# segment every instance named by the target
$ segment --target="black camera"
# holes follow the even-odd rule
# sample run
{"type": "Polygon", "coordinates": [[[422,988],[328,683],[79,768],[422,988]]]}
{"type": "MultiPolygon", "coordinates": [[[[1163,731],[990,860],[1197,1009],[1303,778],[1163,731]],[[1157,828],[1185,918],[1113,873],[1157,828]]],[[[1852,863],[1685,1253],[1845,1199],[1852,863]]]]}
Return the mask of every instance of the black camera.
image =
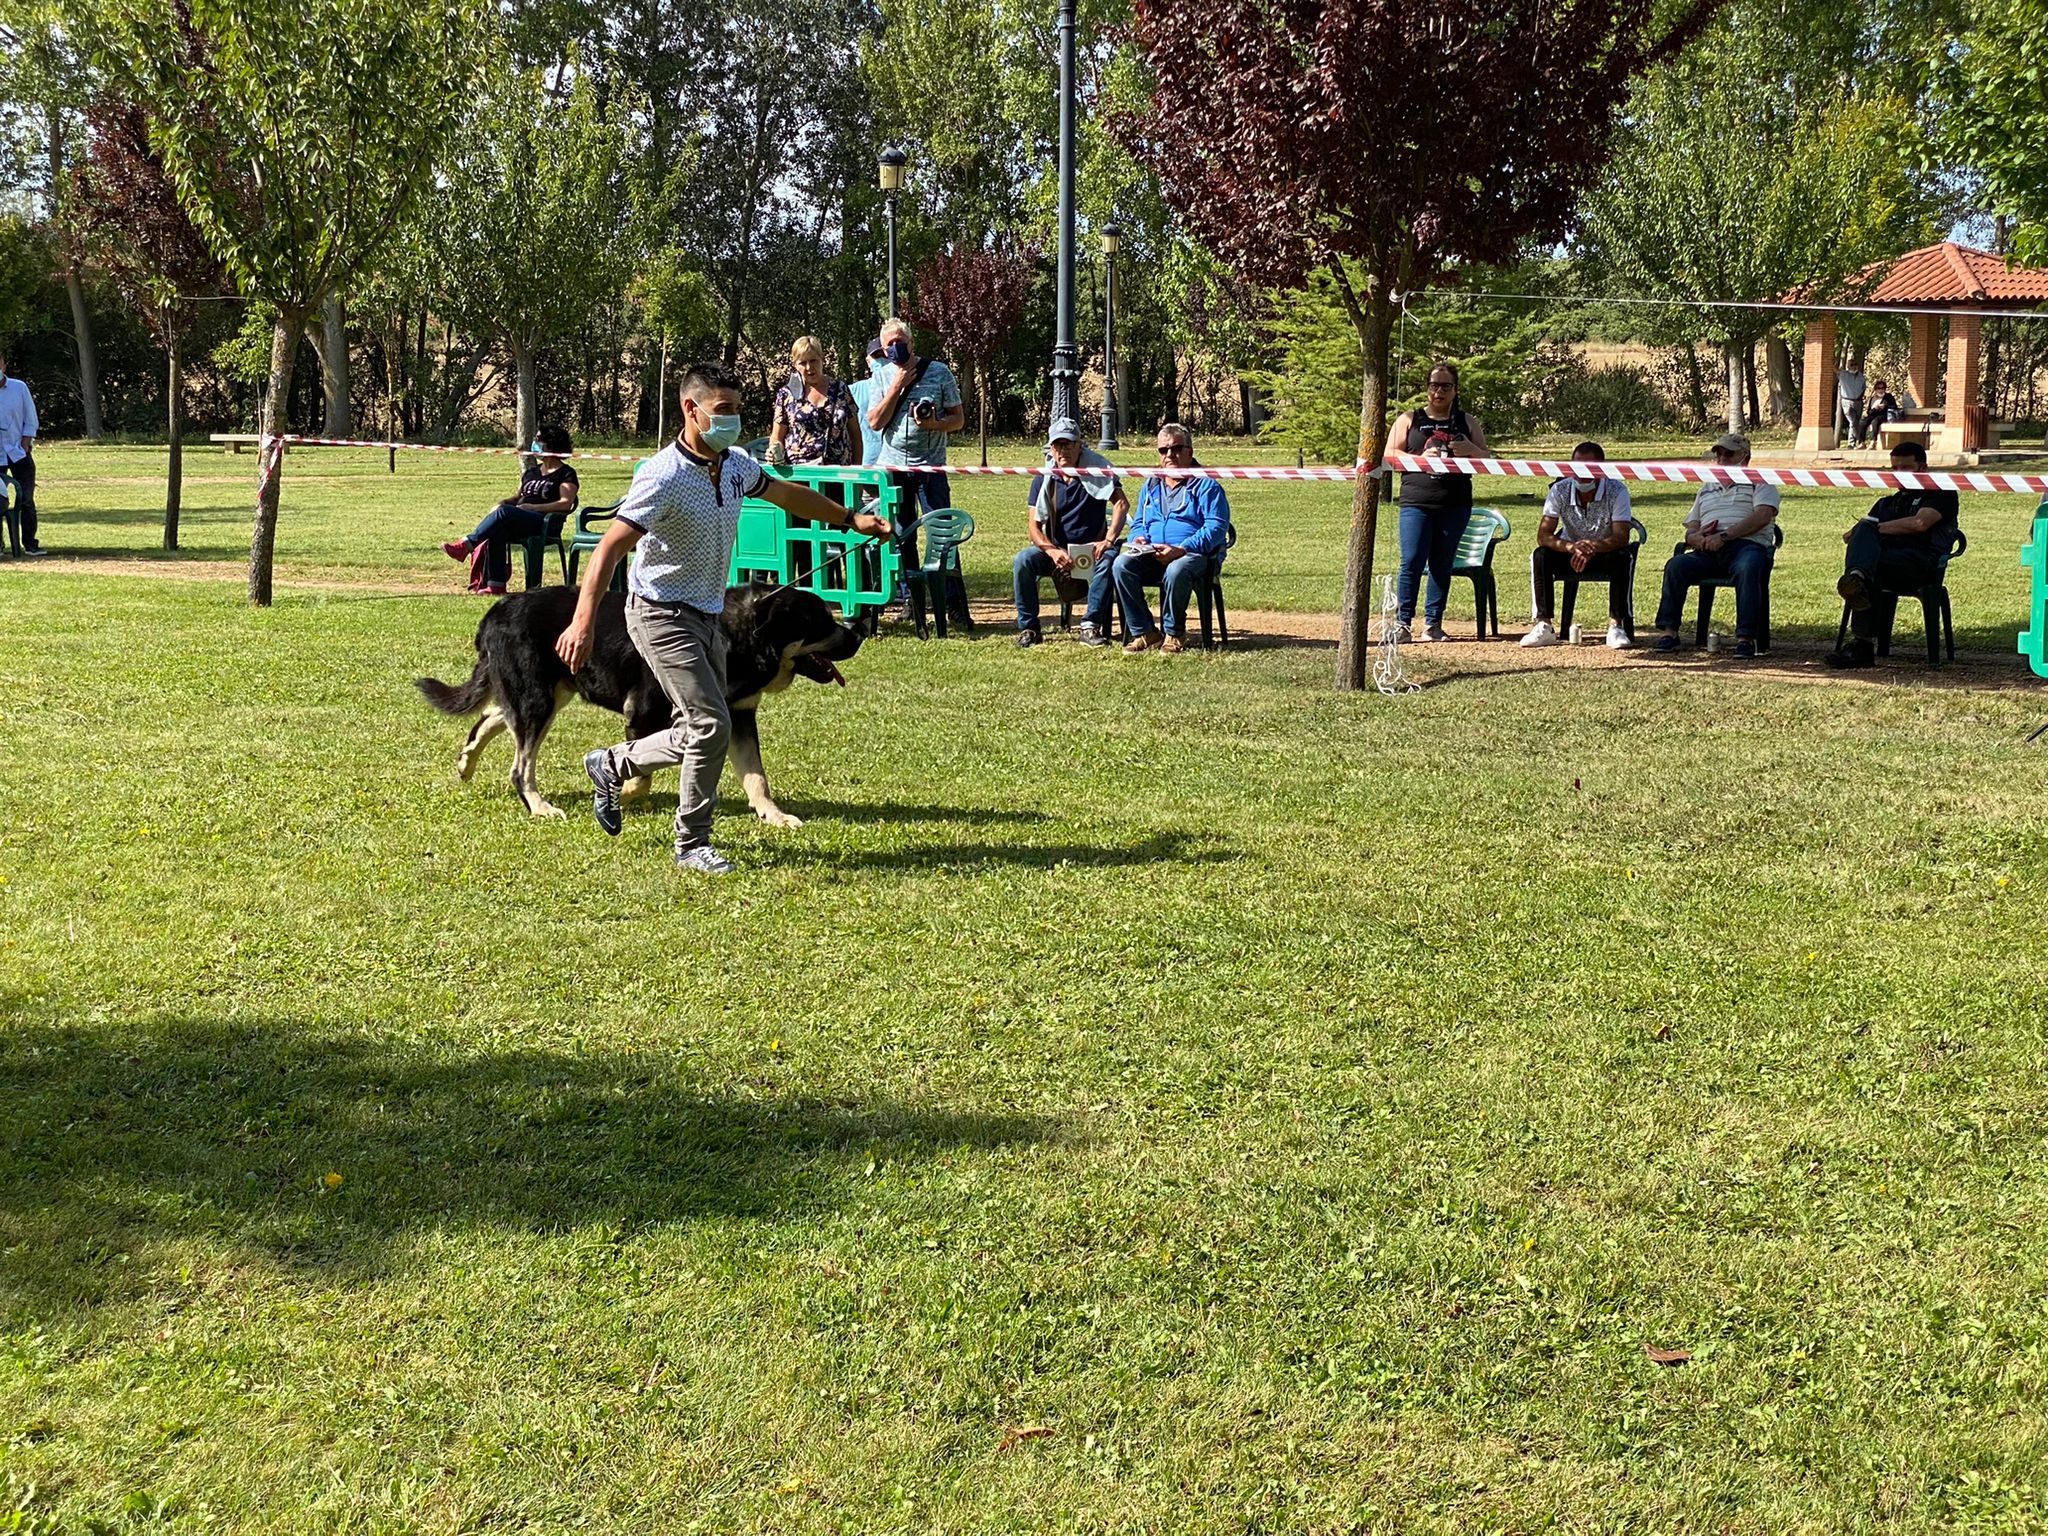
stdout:
{"type": "Polygon", "coordinates": [[[916,402],[913,407],[913,419],[921,425],[936,419],[940,413],[934,401],[923,399],[916,402]]]}

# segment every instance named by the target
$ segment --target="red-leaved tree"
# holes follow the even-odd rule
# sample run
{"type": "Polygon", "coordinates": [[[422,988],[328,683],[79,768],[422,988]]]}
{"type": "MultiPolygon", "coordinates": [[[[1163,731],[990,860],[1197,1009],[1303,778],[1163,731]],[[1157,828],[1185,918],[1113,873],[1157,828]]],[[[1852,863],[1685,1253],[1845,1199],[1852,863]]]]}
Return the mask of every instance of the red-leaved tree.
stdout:
{"type": "Polygon", "coordinates": [[[166,550],[178,548],[182,460],[182,341],[192,318],[191,297],[221,295],[227,281],[221,264],[187,216],[159,158],[149,146],[147,116],[131,101],[109,95],[96,100],[87,113],[92,132],[87,158],[72,170],[73,214],[68,234],[78,248],[111,277],[166,352],[168,465],[163,543],[166,550]]]}
{"type": "Polygon", "coordinates": [[[965,251],[946,250],[937,254],[916,272],[910,318],[923,329],[937,336],[944,350],[971,372],[978,404],[981,465],[988,464],[988,368],[1023,316],[1036,253],[979,248],[965,251]]]}
{"type": "MultiPolygon", "coordinates": [[[[1249,282],[1293,287],[1318,265],[1332,272],[1365,360],[1357,456],[1376,464],[1385,446],[1389,338],[1402,294],[1424,286],[1452,263],[1506,264],[1527,241],[1561,237],[1580,193],[1599,173],[1632,77],[1695,34],[1721,0],[1686,0],[1659,25],[1651,0],[1289,0],[1135,0],[1134,37],[1154,82],[1149,107],[1120,125],[1132,148],[1160,175],[1171,203],[1217,254],[1249,282]]],[[[1365,686],[1369,662],[1370,591],[1380,480],[1361,473],[1355,487],[1336,683],[1343,690],[1365,686]]]]}

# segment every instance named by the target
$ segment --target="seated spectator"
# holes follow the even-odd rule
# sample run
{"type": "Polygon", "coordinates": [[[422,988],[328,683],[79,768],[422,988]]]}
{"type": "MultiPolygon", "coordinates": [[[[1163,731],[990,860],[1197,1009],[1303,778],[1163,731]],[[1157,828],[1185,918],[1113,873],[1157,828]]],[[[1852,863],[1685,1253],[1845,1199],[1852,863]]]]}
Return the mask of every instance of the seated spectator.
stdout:
{"type": "MultiPolygon", "coordinates": [[[[1077,567],[1086,567],[1088,585],[1085,617],[1078,634],[1083,643],[1096,648],[1109,644],[1111,558],[1130,509],[1119,481],[1113,474],[1074,476],[1044,474],[1034,477],[1027,495],[1029,545],[1018,553],[1012,566],[1020,648],[1039,643],[1039,584],[1043,579],[1078,577],[1077,567]]],[[[1068,417],[1053,422],[1047,441],[1047,464],[1067,468],[1110,469],[1109,460],[1081,445],[1079,424],[1068,417]]]]}
{"type": "MultiPolygon", "coordinates": [[[[1164,473],[1144,481],[1125,551],[1114,561],[1113,578],[1130,639],[1123,649],[1133,655],[1155,647],[1170,655],[1182,651],[1186,608],[1198,579],[1225,553],[1230,535],[1230,508],[1221,483],[1213,479],[1164,473]],[[1158,581],[1162,589],[1161,633],[1154,626],[1144,587],[1158,581]]],[[[1166,470],[1198,468],[1187,427],[1168,422],[1157,431],[1156,450],[1166,470]]]]}
{"type": "Polygon", "coordinates": [[[1880,446],[1879,428],[1901,416],[1898,399],[1890,392],[1886,379],[1878,378],[1874,380],[1857,436],[1857,446],[1880,446]]]}
{"type": "MultiPolygon", "coordinates": [[[[1628,552],[1633,517],[1630,493],[1622,480],[1601,477],[1592,479],[1562,479],[1553,484],[1546,498],[1531,556],[1533,625],[1519,643],[1526,648],[1559,644],[1559,637],[1552,620],[1556,580],[1568,576],[1608,583],[1610,618],[1606,645],[1617,650],[1632,645],[1628,630],[1631,573],[1628,552]]],[[[1578,443],[1571,456],[1578,463],[1604,461],[1604,447],[1591,441],[1578,443]]]]}
{"type": "MultiPolygon", "coordinates": [[[[1778,487],[1766,484],[1710,483],[1701,487],[1686,518],[1684,549],[1672,557],[1665,567],[1653,649],[1663,653],[1677,650],[1687,590],[1703,581],[1728,581],[1735,589],[1736,635],[1733,656],[1745,659],[1755,657],[1764,622],[1764,609],[1775,544],[1772,527],[1781,504],[1778,487]]],[[[1726,467],[1748,464],[1751,453],[1749,439],[1732,431],[1718,439],[1710,449],[1711,462],[1726,467]]]]}
{"type": "Polygon", "coordinates": [[[466,538],[443,543],[440,548],[453,559],[472,563],[471,589],[502,596],[508,589],[512,545],[534,537],[556,535],[577,503],[579,488],[577,473],[562,457],[573,451],[569,434],[560,426],[541,426],[529,451],[538,456],[529,466],[515,498],[498,503],[466,538]]]}
{"type": "MultiPolygon", "coordinates": [[[[1876,501],[1870,513],[1845,531],[1845,571],[1837,587],[1849,608],[1851,639],[1846,649],[1827,654],[1824,661],[1837,668],[1873,667],[1879,614],[1877,599],[1884,595],[1916,591],[1938,577],[1941,558],[1954,542],[1959,509],[1956,491],[1931,488],[1918,490],[1899,489],[1876,501]]],[[[1891,466],[1895,471],[1926,472],[1926,448],[1918,442],[1903,442],[1891,449],[1891,466]]]]}

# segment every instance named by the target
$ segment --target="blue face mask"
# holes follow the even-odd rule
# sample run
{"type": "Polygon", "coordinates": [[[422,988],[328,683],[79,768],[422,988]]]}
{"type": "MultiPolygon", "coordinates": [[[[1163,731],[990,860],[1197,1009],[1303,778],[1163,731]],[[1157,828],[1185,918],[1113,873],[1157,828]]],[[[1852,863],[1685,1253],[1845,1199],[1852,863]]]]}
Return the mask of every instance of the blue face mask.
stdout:
{"type": "Polygon", "coordinates": [[[906,366],[910,360],[911,352],[908,341],[898,339],[890,344],[886,350],[887,359],[898,366],[906,366]]]}
{"type": "Polygon", "coordinates": [[[535,454],[543,454],[548,450],[545,450],[540,440],[536,439],[531,444],[530,451],[535,454]]]}
{"type": "Polygon", "coordinates": [[[733,447],[740,441],[743,431],[743,420],[738,414],[712,415],[702,433],[703,442],[713,452],[721,453],[733,447]]]}

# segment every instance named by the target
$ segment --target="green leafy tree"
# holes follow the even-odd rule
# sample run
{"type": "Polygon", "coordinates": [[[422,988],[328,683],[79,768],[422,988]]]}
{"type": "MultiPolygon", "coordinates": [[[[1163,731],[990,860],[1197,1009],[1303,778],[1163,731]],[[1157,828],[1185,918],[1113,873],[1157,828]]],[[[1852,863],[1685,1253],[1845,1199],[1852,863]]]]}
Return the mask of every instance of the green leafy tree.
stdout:
{"type": "Polygon", "coordinates": [[[507,60],[494,69],[445,172],[446,186],[433,211],[444,288],[440,304],[464,329],[505,347],[516,379],[515,433],[522,446],[531,441],[538,422],[537,360],[544,348],[575,335],[631,278],[644,229],[633,176],[638,158],[630,98],[600,102],[594,80],[571,59],[565,97],[551,92],[540,72],[518,69],[507,60]]]}
{"type": "Polygon", "coordinates": [[[262,431],[266,433],[249,565],[248,598],[260,606],[271,601],[283,435],[297,343],[328,297],[366,267],[430,181],[437,154],[475,88],[481,19],[465,0],[173,0],[104,0],[90,25],[99,53],[151,120],[150,139],[192,220],[244,292],[276,309],[262,431]]]}
{"type": "Polygon", "coordinates": [[[1981,180],[1985,204],[2013,221],[2012,254],[2025,263],[2048,263],[2048,0],[1984,0],[1971,10],[1971,23],[1943,54],[1934,92],[1940,149],[1981,180]]]}

